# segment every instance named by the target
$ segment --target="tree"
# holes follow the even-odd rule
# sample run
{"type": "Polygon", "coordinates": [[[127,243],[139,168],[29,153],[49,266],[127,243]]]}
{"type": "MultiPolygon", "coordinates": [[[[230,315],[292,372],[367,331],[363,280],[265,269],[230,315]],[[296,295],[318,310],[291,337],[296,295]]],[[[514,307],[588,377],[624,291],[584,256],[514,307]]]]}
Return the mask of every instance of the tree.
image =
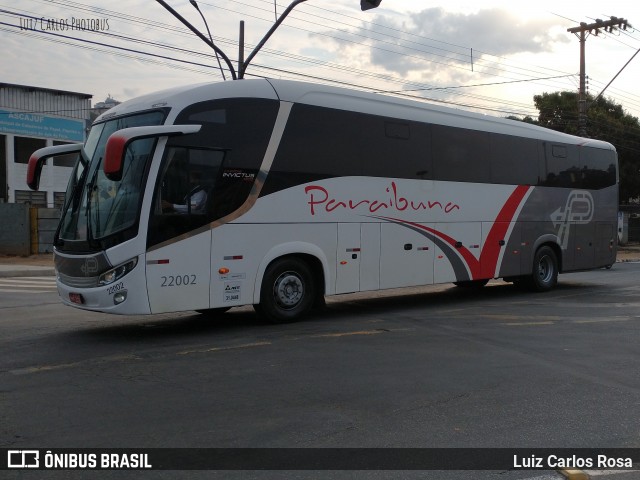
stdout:
{"type": "MultiPolygon", "coordinates": [[[[637,118],[625,112],[623,106],[615,103],[611,100],[601,97],[594,101],[594,97],[587,95],[587,127],[588,137],[609,142],[615,146],[619,156],[620,194],[621,203],[626,203],[631,198],[640,197],[640,124],[637,118]]],[[[539,112],[538,124],[544,127],[571,134],[577,135],[578,129],[578,93],[565,91],[561,92],[546,93],[534,96],[534,103],[539,112]]]]}

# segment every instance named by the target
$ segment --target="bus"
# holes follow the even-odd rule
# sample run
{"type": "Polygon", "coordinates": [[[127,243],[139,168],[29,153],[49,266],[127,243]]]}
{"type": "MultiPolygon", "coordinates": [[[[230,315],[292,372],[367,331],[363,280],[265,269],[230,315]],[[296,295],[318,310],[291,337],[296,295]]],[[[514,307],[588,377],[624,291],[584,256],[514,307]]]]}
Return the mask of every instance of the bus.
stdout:
{"type": "Polygon", "coordinates": [[[479,287],[498,278],[541,292],[555,288],[558,274],[609,266],[615,262],[617,245],[618,168],[616,151],[610,143],[567,135],[522,122],[376,94],[292,81],[257,79],[176,88],[127,101],[107,111],[93,123],[84,145],[65,145],[38,149],[28,161],[28,187],[37,190],[41,168],[50,156],[79,152],[53,245],[58,289],[63,304],[89,310],[118,314],[152,314],[193,310],[222,312],[236,306],[253,305],[258,313],[272,322],[292,322],[323,305],[325,296],[451,282],[461,287],[479,287]]]}

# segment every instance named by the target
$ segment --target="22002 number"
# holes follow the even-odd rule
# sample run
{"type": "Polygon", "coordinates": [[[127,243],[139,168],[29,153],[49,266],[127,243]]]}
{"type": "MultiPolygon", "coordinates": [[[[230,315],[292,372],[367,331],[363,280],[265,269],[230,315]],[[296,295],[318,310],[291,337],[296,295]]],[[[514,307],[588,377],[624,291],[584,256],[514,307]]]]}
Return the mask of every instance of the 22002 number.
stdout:
{"type": "Polygon", "coordinates": [[[108,288],[108,295],[111,295],[123,289],[124,289],[124,284],[125,283],[121,282],[108,288]]]}
{"type": "Polygon", "coordinates": [[[188,274],[189,275],[165,276],[160,277],[162,280],[161,287],[169,287],[182,286],[195,285],[197,279],[196,275],[188,274]]]}

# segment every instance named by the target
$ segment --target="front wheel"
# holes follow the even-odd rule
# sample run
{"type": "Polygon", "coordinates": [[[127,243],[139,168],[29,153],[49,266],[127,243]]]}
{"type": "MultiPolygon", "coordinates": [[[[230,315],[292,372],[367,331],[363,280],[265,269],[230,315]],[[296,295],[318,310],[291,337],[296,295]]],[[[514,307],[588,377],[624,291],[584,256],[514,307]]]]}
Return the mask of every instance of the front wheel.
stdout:
{"type": "Polygon", "coordinates": [[[307,263],[297,258],[282,258],[271,264],[266,270],[261,289],[260,303],[254,307],[258,313],[273,323],[287,323],[296,321],[306,314],[313,308],[316,295],[316,287],[313,274],[307,263]]]}
{"type": "Polygon", "coordinates": [[[533,290],[541,292],[551,290],[557,285],[558,270],[558,262],[557,257],[553,249],[547,246],[544,246],[537,250],[534,259],[532,276],[531,274],[530,284],[533,290]]]}

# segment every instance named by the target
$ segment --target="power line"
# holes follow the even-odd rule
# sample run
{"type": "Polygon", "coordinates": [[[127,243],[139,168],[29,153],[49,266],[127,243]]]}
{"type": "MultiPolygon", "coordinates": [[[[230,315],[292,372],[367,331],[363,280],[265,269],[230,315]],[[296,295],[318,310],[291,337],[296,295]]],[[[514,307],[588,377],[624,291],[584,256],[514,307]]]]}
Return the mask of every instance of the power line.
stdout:
{"type": "MultiPolygon", "coordinates": [[[[364,22],[359,18],[341,14],[339,18],[330,18],[329,14],[333,13],[326,9],[309,4],[309,8],[302,9],[297,17],[291,19],[299,22],[333,31],[332,26],[322,23],[340,21],[347,28],[359,29],[359,26],[349,22],[349,18],[365,26],[371,31],[375,29],[396,32],[390,35],[386,35],[380,31],[374,31],[376,37],[367,37],[362,39],[366,42],[377,41],[378,35],[387,38],[388,52],[404,59],[413,59],[417,62],[426,62],[433,65],[438,57],[446,59],[447,50],[452,55],[460,55],[459,48],[469,48],[423,37],[374,22],[364,22]],[[439,49],[443,56],[437,57],[431,52],[419,50],[422,44],[426,48],[439,49]],[[402,36],[404,32],[410,37],[408,50],[401,42],[408,41],[402,36]],[[413,57],[405,55],[406,51],[419,53],[413,57]],[[315,15],[309,11],[323,12],[323,15],[315,15]],[[428,44],[428,42],[436,42],[438,46],[428,44]]],[[[352,66],[342,65],[271,49],[263,51],[264,55],[302,64],[313,65],[319,68],[341,73],[343,77],[348,74],[353,74],[389,84],[402,85],[406,90],[437,89],[431,91],[439,91],[448,95],[463,98],[470,98],[494,104],[502,104],[517,105],[520,109],[524,104],[477,94],[463,93],[465,86],[461,84],[458,89],[450,87],[444,88],[384,73],[374,72],[358,69],[352,66]]],[[[39,2],[59,5],[66,8],[112,16],[133,25],[144,26],[148,30],[157,30],[186,39],[191,37],[186,30],[160,22],[99,8],[68,0],[49,0],[39,2]]],[[[484,70],[488,73],[493,73],[492,77],[505,78],[506,83],[515,83],[520,79],[543,86],[543,75],[531,75],[535,72],[558,72],[553,70],[536,67],[525,68],[508,64],[503,57],[492,56],[499,61],[491,70],[484,70]],[[528,71],[529,75],[524,74],[528,71]]],[[[210,56],[194,50],[176,47],[169,44],[145,40],[141,36],[136,38],[121,36],[125,38],[109,37],[114,41],[130,42],[132,41],[162,50],[171,50],[174,54],[187,55],[197,55],[210,60],[210,56]]],[[[293,26],[302,32],[314,34],[325,34],[327,38],[335,39],[340,38],[327,32],[320,32],[293,26]]],[[[216,37],[216,42],[221,42],[227,45],[237,44],[237,40],[220,37],[216,37]]],[[[465,66],[457,65],[457,67],[449,61],[438,63],[447,68],[455,68],[466,70],[465,66]]],[[[554,82],[547,87],[559,89],[567,89],[567,83],[554,82]]],[[[355,40],[352,45],[367,48],[372,48],[370,44],[355,40]]],[[[273,13],[271,0],[256,0],[269,5],[269,16],[273,13]]],[[[164,62],[174,62],[175,57],[158,53],[159,57],[170,57],[164,62]]],[[[209,65],[201,65],[206,69],[197,72],[211,74],[209,65]]],[[[478,82],[478,88],[482,87],[484,83],[493,83],[497,85],[502,82],[478,82]]],[[[562,72],[566,74],[568,82],[576,75],[562,72]]],[[[286,75],[301,77],[295,72],[289,71],[286,75]]],[[[282,76],[287,68],[280,68],[279,72],[282,76]]],[[[248,2],[234,2],[247,7],[248,2]]],[[[330,81],[327,77],[315,76],[325,81],[330,81]]],[[[485,60],[480,58],[477,65],[482,65],[485,60]]],[[[241,15],[246,15],[246,11],[236,12],[241,15]]],[[[254,16],[262,21],[270,21],[260,17],[254,16]]],[[[152,52],[145,52],[141,54],[148,56],[152,52]]],[[[314,75],[308,75],[304,78],[314,78],[314,75]]],[[[379,90],[391,90],[388,88],[379,88],[379,90]]],[[[468,105],[468,101],[459,105],[468,105]]],[[[482,53],[475,48],[474,52],[482,53]]],[[[532,111],[531,106],[525,107],[532,111]]],[[[211,5],[209,2],[201,5],[211,5]]],[[[182,63],[185,68],[188,63],[182,63]]],[[[483,55],[492,55],[483,52],[483,55]]],[[[111,48],[108,44],[105,48],[111,48]]],[[[546,75],[550,77],[556,75],[546,75]]]]}

